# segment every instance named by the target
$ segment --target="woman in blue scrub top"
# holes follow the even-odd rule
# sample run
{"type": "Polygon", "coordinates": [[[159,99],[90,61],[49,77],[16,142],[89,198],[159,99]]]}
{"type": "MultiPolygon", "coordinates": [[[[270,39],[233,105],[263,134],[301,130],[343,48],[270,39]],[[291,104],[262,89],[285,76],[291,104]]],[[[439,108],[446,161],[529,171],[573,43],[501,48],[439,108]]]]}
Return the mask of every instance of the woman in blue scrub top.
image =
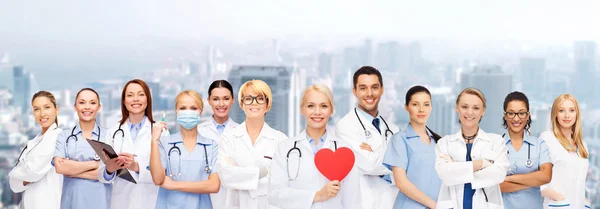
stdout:
{"type": "MultiPolygon", "coordinates": [[[[77,93],[74,108],[77,113],[80,122],[74,127],[66,129],[58,135],[56,143],[56,149],[54,154],[53,163],[58,174],[63,174],[64,176],[61,204],[61,209],[108,209],[110,205],[110,201],[112,186],[111,184],[105,184],[98,181],[100,158],[94,151],[86,139],[98,140],[107,143],[105,135],[106,131],[100,128],[96,123],[96,114],[101,109],[99,97],[96,91],[90,88],[84,88],[77,93]]],[[[117,157],[111,161],[123,163],[117,157]]]]}
{"type": "Polygon", "coordinates": [[[515,209],[543,209],[543,198],[541,195],[540,186],[550,182],[552,174],[552,166],[548,147],[544,141],[528,134],[531,122],[528,98],[523,93],[515,91],[507,95],[504,101],[504,110],[503,125],[508,131],[502,136],[506,142],[510,164],[505,181],[500,184],[504,203],[506,208],[515,209]]]}
{"type": "Polygon", "coordinates": [[[431,95],[428,89],[422,86],[414,86],[407,91],[405,99],[405,108],[410,116],[410,122],[404,130],[394,135],[386,152],[383,164],[387,167],[392,170],[395,182],[399,191],[394,204],[394,209],[415,209],[436,208],[436,203],[441,183],[440,179],[435,171],[435,147],[437,142],[441,137],[429,129],[426,124],[431,111],[431,95]]]}
{"type": "Polygon", "coordinates": [[[176,105],[177,121],[182,129],[179,133],[165,137],[160,137],[161,133],[166,127],[166,122],[158,122],[153,128],[150,159],[150,171],[155,185],[160,185],[156,207],[158,209],[174,208],[183,209],[194,209],[198,208],[207,209],[212,209],[212,204],[209,194],[219,192],[220,182],[215,164],[218,148],[217,143],[213,140],[204,137],[198,134],[197,127],[200,120],[200,114],[202,113],[203,103],[201,96],[197,92],[190,90],[186,90],[177,95],[176,100],[176,105]]]}

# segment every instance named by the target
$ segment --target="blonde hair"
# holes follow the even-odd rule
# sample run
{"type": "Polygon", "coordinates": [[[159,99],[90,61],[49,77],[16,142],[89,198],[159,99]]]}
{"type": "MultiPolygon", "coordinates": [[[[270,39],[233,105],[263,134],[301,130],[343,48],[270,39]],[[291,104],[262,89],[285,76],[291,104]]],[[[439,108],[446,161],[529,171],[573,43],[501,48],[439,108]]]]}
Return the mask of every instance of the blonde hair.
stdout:
{"type": "Polygon", "coordinates": [[[301,101],[300,106],[300,108],[303,108],[306,102],[306,97],[308,93],[308,92],[313,91],[317,92],[322,93],[328,98],[330,105],[332,109],[332,114],[335,110],[334,102],[334,98],[333,94],[330,89],[326,85],[322,84],[313,84],[305,89],[303,92],[301,101]]]}
{"type": "Polygon", "coordinates": [[[184,90],[177,95],[175,99],[175,107],[177,110],[177,107],[181,98],[186,95],[191,97],[195,99],[201,110],[203,109],[204,105],[201,95],[197,92],[193,90],[184,90]]]}
{"type": "Polygon", "coordinates": [[[272,104],[272,94],[271,89],[268,84],[261,80],[252,80],[245,82],[240,88],[238,92],[238,101],[240,108],[243,108],[244,103],[242,102],[244,96],[246,96],[246,92],[248,91],[252,93],[259,94],[256,96],[265,96],[267,100],[267,110],[268,112],[271,108],[272,104]]]}
{"type": "Polygon", "coordinates": [[[462,96],[465,94],[468,94],[477,96],[482,101],[484,110],[486,107],[486,100],[484,94],[478,89],[471,87],[467,88],[466,88],[462,91],[461,91],[456,100],[456,105],[458,105],[461,97],[462,96]]]}
{"type": "Polygon", "coordinates": [[[577,99],[573,96],[569,94],[562,94],[557,97],[554,102],[552,106],[551,117],[552,124],[552,128],[554,135],[558,140],[563,147],[569,152],[573,152],[577,151],[576,148],[572,147],[567,138],[560,130],[560,125],[557,118],[559,109],[561,104],[565,101],[569,100],[573,102],[575,106],[576,112],[576,118],[575,122],[571,128],[573,133],[571,134],[576,146],[579,148],[579,155],[584,158],[588,158],[588,152],[586,148],[583,144],[582,129],[582,123],[579,105],[577,99]]]}

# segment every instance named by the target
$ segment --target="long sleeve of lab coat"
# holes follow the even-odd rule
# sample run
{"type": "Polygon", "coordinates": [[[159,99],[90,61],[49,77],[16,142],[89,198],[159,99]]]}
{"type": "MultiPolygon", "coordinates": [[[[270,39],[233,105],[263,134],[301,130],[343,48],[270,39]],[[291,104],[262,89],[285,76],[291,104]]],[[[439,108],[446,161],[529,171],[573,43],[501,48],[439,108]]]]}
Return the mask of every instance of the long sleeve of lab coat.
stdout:
{"type": "MultiPolygon", "coordinates": [[[[273,158],[273,162],[271,165],[269,187],[269,193],[268,195],[269,201],[272,205],[280,208],[293,209],[300,209],[311,208],[315,196],[318,190],[310,190],[293,188],[289,187],[288,180],[286,160],[285,147],[285,142],[280,144],[278,150],[273,158]]],[[[315,179],[314,181],[319,181],[315,179]]]]}
{"type": "Polygon", "coordinates": [[[360,146],[364,140],[361,139],[362,135],[357,135],[352,126],[347,125],[338,123],[335,129],[335,134],[337,138],[342,140],[348,144],[351,148],[355,154],[357,166],[362,173],[368,175],[376,175],[376,176],[389,174],[392,172],[384,166],[383,163],[385,152],[386,142],[384,141],[381,146],[377,147],[372,147],[373,152],[362,150],[360,146]]]}
{"type": "Polygon", "coordinates": [[[21,160],[17,166],[9,173],[9,182],[11,189],[14,193],[22,192],[28,188],[28,186],[23,186],[23,182],[37,182],[47,174],[53,167],[51,163],[56,147],[56,139],[60,130],[48,130],[48,132],[44,135],[42,141],[36,146],[34,150],[28,153],[25,159],[21,160]]]}
{"type": "Polygon", "coordinates": [[[236,164],[234,159],[232,155],[235,151],[234,147],[233,136],[225,134],[221,138],[219,142],[219,148],[217,162],[217,166],[219,171],[219,175],[221,182],[225,188],[229,189],[246,190],[255,190],[258,188],[259,178],[259,167],[257,166],[241,167],[236,164]]]}
{"type": "Polygon", "coordinates": [[[436,146],[436,161],[435,168],[438,174],[438,175],[445,185],[452,186],[468,183],[472,184],[473,189],[489,187],[503,182],[509,165],[508,158],[506,151],[506,146],[504,145],[502,140],[497,139],[493,139],[494,153],[490,153],[493,157],[495,159],[493,164],[486,168],[479,171],[473,172],[473,161],[463,162],[447,162],[439,156],[448,155],[448,139],[441,139],[436,146]]]}

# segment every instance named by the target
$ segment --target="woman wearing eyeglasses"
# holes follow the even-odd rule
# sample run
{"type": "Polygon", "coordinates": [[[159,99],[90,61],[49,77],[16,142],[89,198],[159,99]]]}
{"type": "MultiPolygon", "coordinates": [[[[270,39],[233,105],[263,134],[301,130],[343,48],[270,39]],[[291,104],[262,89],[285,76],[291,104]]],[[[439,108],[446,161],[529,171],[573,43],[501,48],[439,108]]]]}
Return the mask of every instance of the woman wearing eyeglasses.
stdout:
{"type": "Polygon", "coordinates": [[[544,141],[536,137],[529,135],[529,129],[531,124],[531,120],[529,110],[529,101],[525,94],[516,91],[507,95],[503,105],[504,109],[503,126],[508,130],[503,136],[506,143],[510,164],[506,178],[500,185],[504,202],[506,208],[517,209],[539,209],[543,208],[543,199],[540,193],[540,186],[549,182],[552,174],[552,166],[548,148],[544,141]]]}
{"type": "Polygon", "coordinates": [[[275,208],[269,204],[267,197],[269,180],[269,169],[278,144],[282,141],[288,138],[285,134],[270,127],[265,121],[265,116],[272,106],[272,95],[270,87],[263,81],[259,80],[251,80],[243,84],[238,91],[240,108],[246,113],[246,118],[244,122],[234,129],[223,134],[219,144],[219,152],[217,163],[221,180],[224,187],[228,189],[228,196],[225,208],[258,209],[275,208]]]}
{"type": "Polygon", "coordinates": [[[33,115],[36,121],[41,127],[41,133],[37,135],[34,139],[28,141],[26,146],[21,153],[15,166],[9,174],[11,190],[16,193],[24,193],[20,204],[20,208],[29,209],[60,209],[60,204],[63,176],[57,174],[54,167],[49,163],[52,159],[56,145],[56,141],[58,134],[63,131],[58,127],[58,121],[57,117],[59,110],[55,98],[50,92],[44,91],[40,91],[33,95],[32,102],[33,115]]]}

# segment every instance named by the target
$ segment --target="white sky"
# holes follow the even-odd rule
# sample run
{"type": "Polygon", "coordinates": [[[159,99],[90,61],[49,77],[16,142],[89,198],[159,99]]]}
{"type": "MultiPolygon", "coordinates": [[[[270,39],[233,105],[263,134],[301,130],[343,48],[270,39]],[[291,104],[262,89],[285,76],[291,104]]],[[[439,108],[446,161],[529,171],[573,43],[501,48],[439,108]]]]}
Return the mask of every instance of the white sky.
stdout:
{"type": "Polygon", "coordinates": [[[36,37],[52,40],[89,40],[108,41],[122,37],[155,36],[202,39],[208,37],[216,37],[234,41],[240,41],[264,38],[276,38],[291,37],[313,39],[339,37],[348,38],[403,38],[436,37],[464,40],[492,39],[497,40],[511,39],[562,42],[577,40],[600,40],[600,3],[590,0],[552,1],[530,0],[444,0],[376,1],[336,0],[309,0],[287,1],[265,0],[206,1],[192,0],[181,1],[135,0],[120,1],[114,0],[92,1],[64,0],[42,1],[22,1],[0,0],[0,35],[0,43],[8,41],[20,41],[21,37],[36,37]]]}

